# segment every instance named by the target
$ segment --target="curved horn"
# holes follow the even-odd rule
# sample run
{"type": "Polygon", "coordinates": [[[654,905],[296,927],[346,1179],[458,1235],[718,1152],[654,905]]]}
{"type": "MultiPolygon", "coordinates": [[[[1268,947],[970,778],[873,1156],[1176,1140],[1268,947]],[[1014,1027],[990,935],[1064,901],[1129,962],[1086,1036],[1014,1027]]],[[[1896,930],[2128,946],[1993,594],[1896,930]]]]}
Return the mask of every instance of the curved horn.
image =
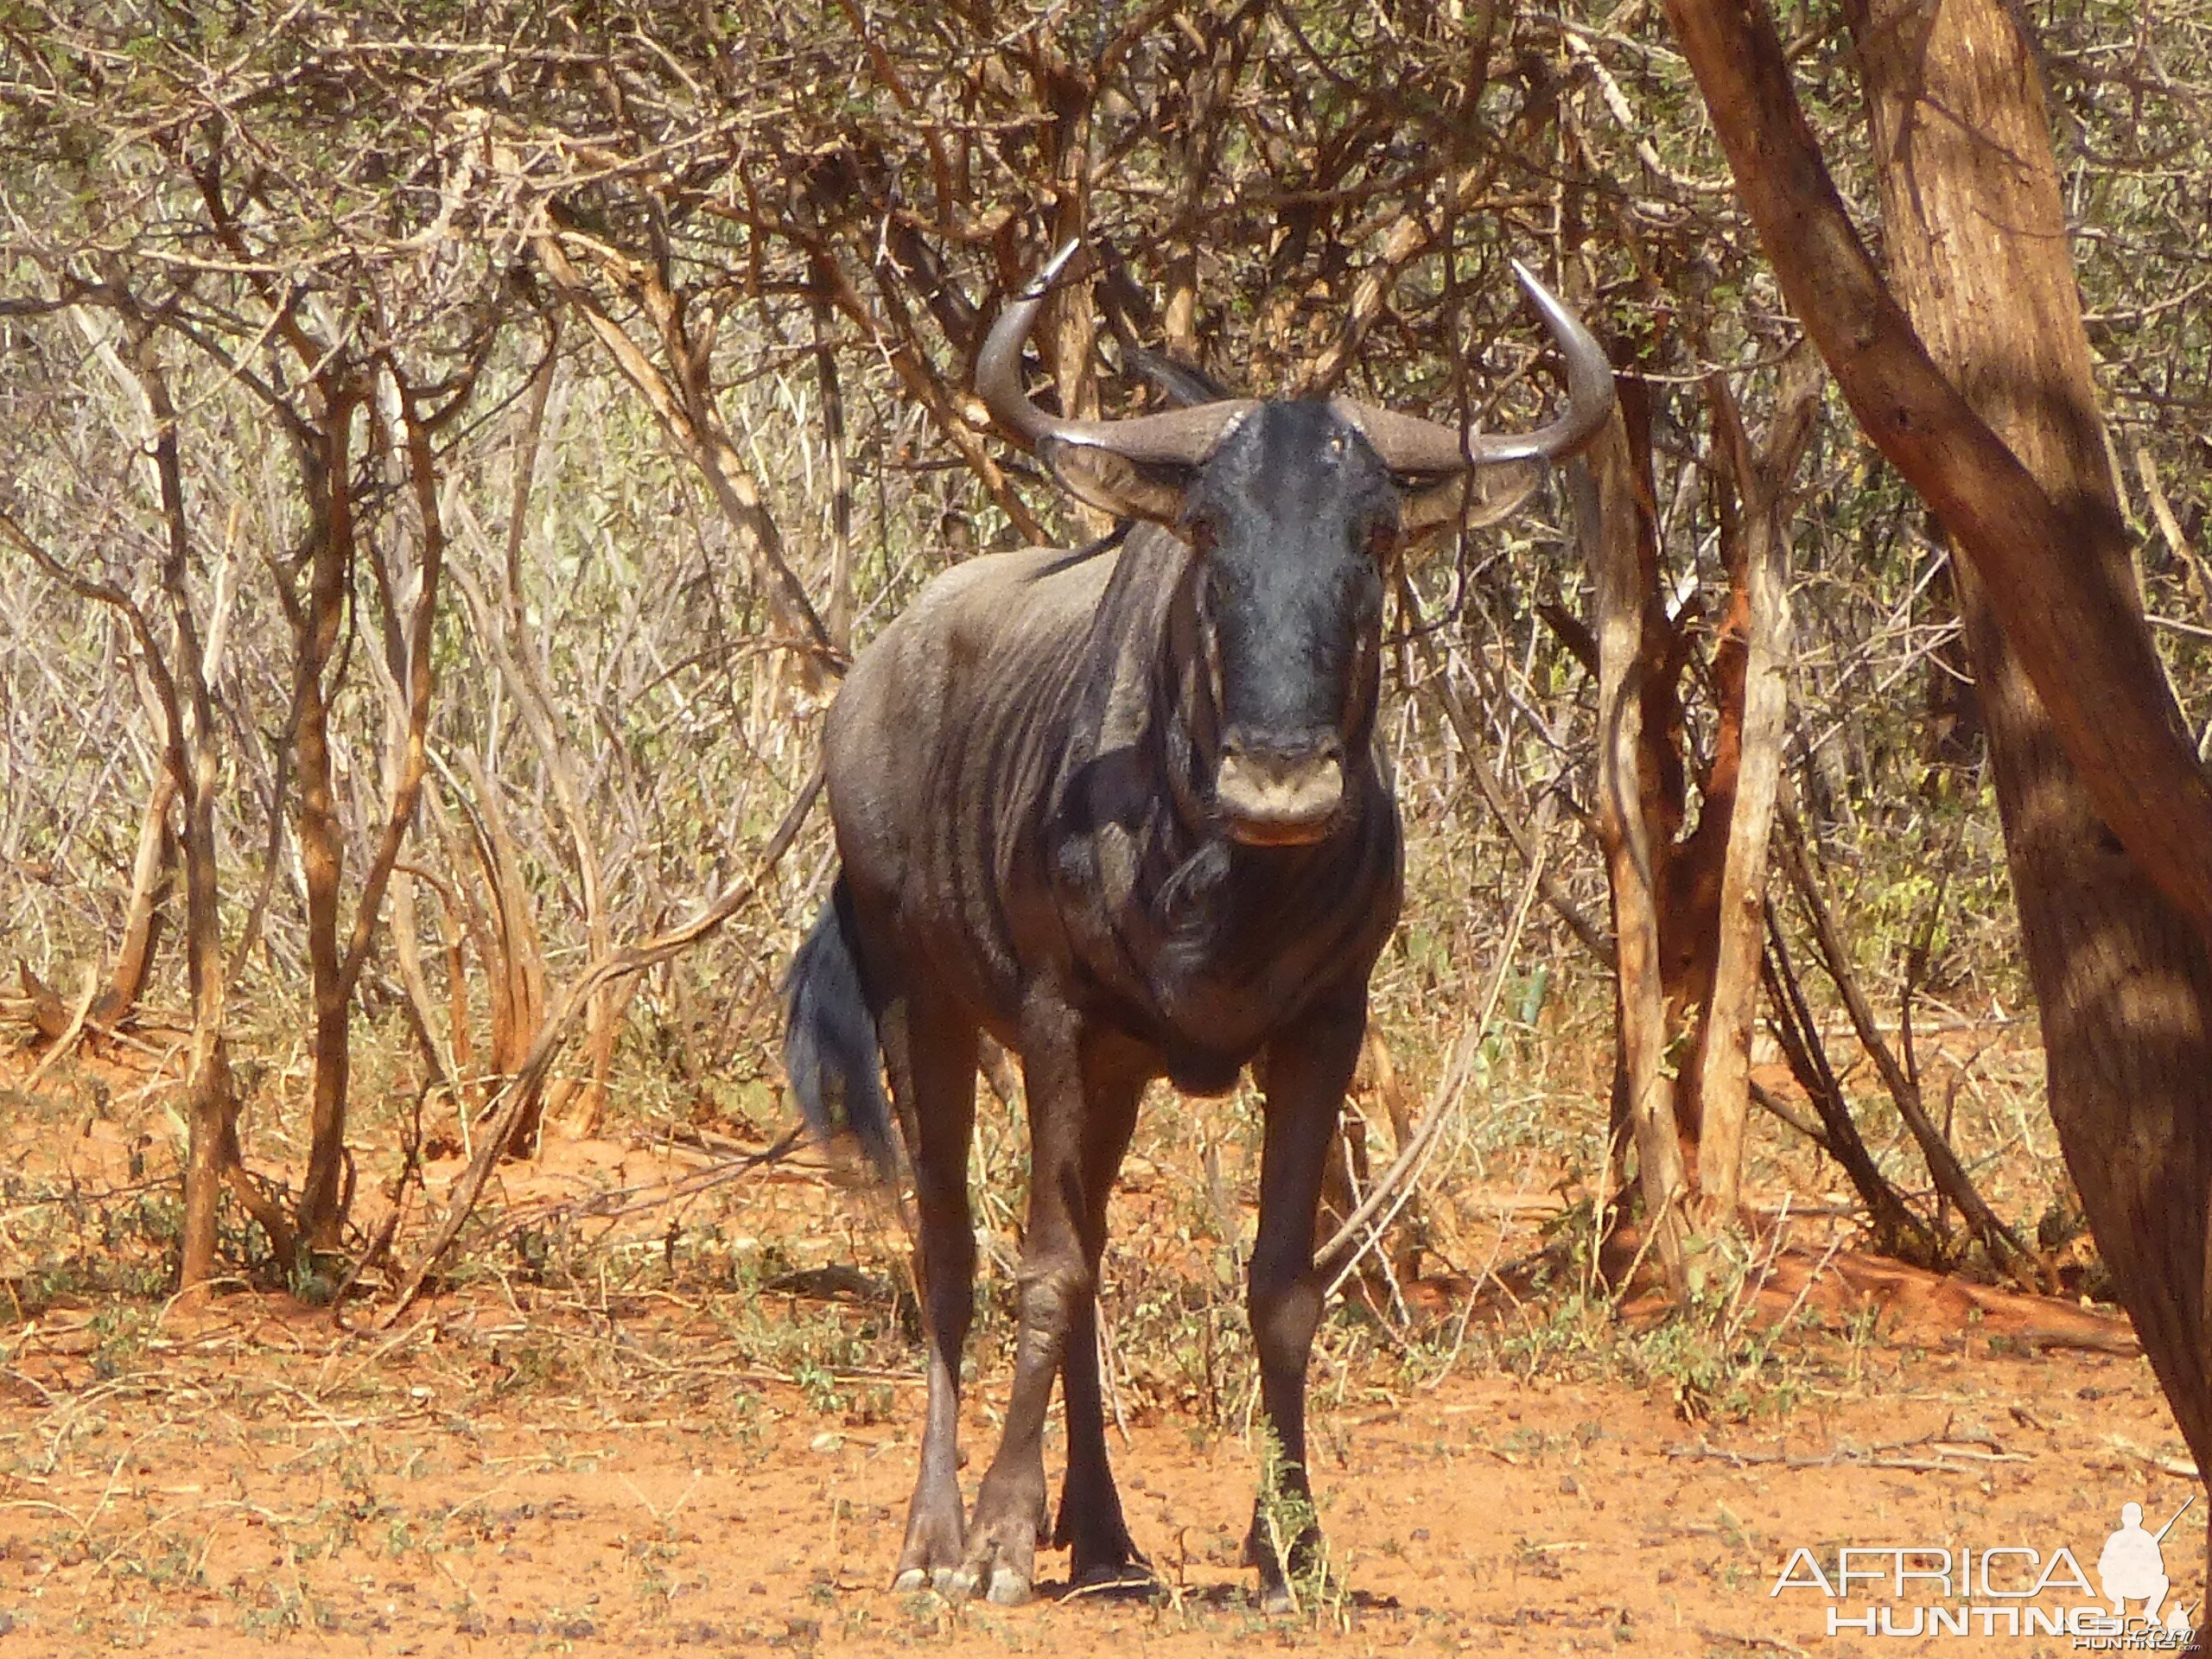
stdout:
{"type": "Polygon", "coordinates": [[[1510,263],[1542,316],[1565,360],[1568,387],[1568,407],[1556,420],[1528,434],[1488,434],[1469,436],[1452,428],[1344,398],[1332,400],[1339,414],[1360,428],[1389,469],[1403,474],[1442,475],[1504,462],[1560,460],[1580,452],[1599,435],[1615,404],[1613,374],[1602,347],[1573,311],[1516,259],[1510,263]]]}
{"type": "Polygon", "coordinates": [[[1258,404],[1252,399],[1233,399],[1117,421],[1071,419],[1052,416],[1035,407],[1021,388],[1020,364],[1022,347],[1051,288],[1080,245],[1073,240],[1065,245],[997,318],[977,359],[975,388],[1001,426],[1033,448],[1050,442],[1099,449],[1136,463],[1195,467],[1258,404]]]}

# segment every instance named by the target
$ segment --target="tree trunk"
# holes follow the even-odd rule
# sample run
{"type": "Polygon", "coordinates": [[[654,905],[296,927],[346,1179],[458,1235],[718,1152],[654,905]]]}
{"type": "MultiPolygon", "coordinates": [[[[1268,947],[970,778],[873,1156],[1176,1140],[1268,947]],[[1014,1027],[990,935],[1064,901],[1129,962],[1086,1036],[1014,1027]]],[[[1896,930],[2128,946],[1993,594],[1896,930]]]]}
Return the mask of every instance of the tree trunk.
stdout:
{"type": "MultiPolygon", "coordinates": [[[[2212,1169],[2212,1127],[2203,1109],[2212,1065],[2212,969],[2205,944],[2112,836],[1991,603],[1992,574],[1963,559],[1953,563],[2047,1052],[2050,1109],[2096,1236],[2201,1467],[2212,1452],[2212,1376],[2208,1376],[2206,1177],[2212,1169]]],[[[1846,12],[1859,46],[1893,285],[1934,359],[2081,533],[2061,552],[2091,567],[2149,646],[2097,406],[2043,94],[2031,49],[2001,0],[1847,0],[1846,12]]]]}
{"type": "Polygon", "coordinates": [[[1659,885],[1654,875],[1654,854],[1668,842],[1652,823],[1644,781],[1645,681],[1653,669],[1644,652],[1634,461],[1625,423],[1618,412],[1584,461],[1569,469],[1576,520],[1590,568],[1596,604],[1600,671],[1599,824],[1609,870],[1616,945],[1619,1050],[1628,1131],[1637,1154],[1647,1245],[1655,1249],[1671,1296],[1679,1303],[1688,1295],[1687,1264],[1681,1210],[1685,1168],[1673,1110],[1674,1085],[1664,1067],[1669,1039],[1660,958],[1659,885]]]}
{"type": "Polygon", "coordinates": [[[1946,353],[2028,455],[2025,466],[1938,368],[1872,268],[1798,108],[1773,18],[1757,0],[1668,0],[1668,10],[1777,276],[1867,434],[1933,506],[1974,574],[1968,612],[2030,963],[2042,1007],[2053,1117],[2098,1243],[2200,1468],[2212,1466],[2212,1392],[2207,1375],[2207,1184],[2212,1181],[2212,1116],[2202,1109],[2203,1079],[2212,1073],[2212,797],[2151,647],[2102,467],[2082,459],[2101,449],[2044,111],[2030,54],[2002,9],[1974,0],[1932,14],[1905,4],[1858,16],[1890,210],[1889,235],[1946,353]],[[2044,467],[2056,499],[2027,469],[2044,467]]]}
{"type": "MultiPolygon", "coordinates": [[[[200,703],[188,742],[171,740],[171,768],[183,796],[187,963],[194,1014],[185,1110],[188,1142],[180,1267],[180,1295],[188,1301],[199,1300],[216,1270],[219,1199],[236,1136],[237,1098],[228,1060],[224,1021],[226,981],[218,907],[217,851],[213,810],[219,765],[208,705],[200,703]]],[[[188,685],[200,679],[197,646],[191,636],[188,613],[179,628],[179,667],[188,685]]],[[[181,594],[181,582],[170,589],[173,604],[181,594]]],[[[283,1242],[272,1233],[272,1249],[283,1242]]],[[[180,713],[172,701],[171,720],[180,713]]]]}
{"type": "Polygon", "coordinates": [[[1176,210],[1171,223],[1174,242],[1163,264],[1162,280],[1166,296],[1162,321],[1163,342],[1169,353],[1194,365],[1203,360],[1198,331],[1198,243],[1203,232],[1201,217],[1221,143],[1227,130],[1229,107],[1264,7],[1248,2],[1226,19],[1201,15],[1192,20],[1205,36],[1207,54],[1193,63],[1188,88],[1185,131],[1177,172],[1176,210]]]}
{"type": "MultiPolygon", "coordinates": [[[[1038,67],[1045,99],[1054,118],[1046,137],[1055,181],[1054,246],[1085,238],[1090,231],[1092,118],[1096,87],[1090,78],[1061,60],[1057,51],[1047,48],[1038,67]]],[[[1062,413],[1072,418],[1096,418],[1101,409],[1093,363],[1097,321],[1089,282],[1062,283],[1048,302],[1044,332],[1062,413]]],[[[1070,509],[1089,535],[1102,535],[1113,529],[1113,515],[1079,501],[1071,501],[1070,509]]]]}
{"type": "MultiPolygon", "coordinates": [[[[1754,452],[1724,383],[1716,376],[1711,390],[1717,452],[1725,458],[1741,505],[1730,560],[1732,592],[1726,637],[1730,658],[1716,676],[1733,695],[1725,699],[1723,748],[1733,755],[1726,800],[1726,843],[1714,912],[1713,969],[1695,1051],[1694,1085],[1700,1129],[1697,1176],[1701,1199],[1713,1217],[1726,1220],[1738,1209],[1749,1103],[1750,1050],[1761,977],[1767,858],[1778,789],[1787,691],[1784,671],[1789,652],[1788,536],[1782,513],[1783,494],[1812,430],[1821,383],[1817,358],[1801,346],[1783,364],[1774,420],[1764,452],[1754,452]]],[[[1724,791],[1707,790],[1699,828],[1721,810],[1724,791]]]]}
{"type": "Polygon", "coordinates": [[[1761,0],[1666,0],[1745,206],[1791,307],[1812,336],[1863,430],[1936,512],[1962,553],[1980,569],[1991,607],[2049,712],[2052,728],[2119,842],[2202,938],[2212,937],[2212,788],[2145,630],[2133,584],[2112,579],[2129,559],[2120,521],[2111,514],[2072,512],[2055,502],[1933,362],[1859,240],[1798,105],[1783,47],[1761,0]]]}
{"type": "MultiPolygon", "coordinates": [[[[167,538],[161,577],[174,632],[172,674],[142,630],[140,642],[160,693],[168,768],[183,804],[187,963],[194,1017],[185,1108],[188,1142],[180,1260],[180,1301],[197,1302],[215,1274],[219,1198],[226,1176],[245,1186],[236,1137],[237,1097],[228,1062],[224,1020],[226,982],[221,947],[214,805],[220,775],[216,721],[203,645],[188,589],[191,550],[176,415],[150,326],[133,320],[133,366],[153,421],[155,460],[167,538]]],[[[281,1218],[259,1209],[273,1249],[282,1253],[289,1243],[281,1218]]]]}
{"type": "MultiPolygon", "coordinates": [[[[546,965],[518,849],[492,779],[495,771],[471,750],[460,755],[475,799],[475,833],[472,839],[493,907],[495,948],[485,955],[491,995],[490,1069],[497,1077],[512,1080],[535,1046],[545,1018],[546,965]]],[[[519,1159],[535,1150],[540,1126],[541,1094],[516,1122],[502,1154],[519,1159]]]]}
{"type": "Polygon", "coordinates": [[[345,838],[338,818],[329,734],[331,688],[324,679],[336,652],[352,563],[351,438],[356,394],[351,385],[334,379],[318,454],[309,463],[309,491],[321,496],[306,602],[292,619],[296,635],[295,761],[299,780],[297,835],[307,894],[307,933],[314,1026],[309,1152],[297,1209],[297,1230],[311,1249],[337,1248],[350,1065],[350,999],[343,988],[343,960],[339,934],[345,838]]]}
{"type": "Polygon", "coordinates": [[[459,1074],[448,1051],[440,1044],[434,1016],[435,1008],[423,962],[418,917],[412,874],[402,869],[394,873],[389,889],[389,931],[410,1023],[413,1027],[432,1085],[458,1096],[459,1074]]]}
{"type": "Polygon", "coordinates": [[[830,533],[831,552],[828,596],[821,610],[823,624],[832,645],[849,658],[851,654],[851,625],[855,612],[852,516],[853,497],[842,384],[837,369],[831,311],[827,300],[817,296],[811,308],[817,387],[821,403],[831,511],[830,533]]]}
{"type": "MultiPolygon", "coordinates": [[[[543,424],[552,378],[542,377],[527,414],[511,491],[505,556],[496,607],[464,574],[461,581],[479,638],[486,639],[540,755],[543,773],[572,845],[591,960],[604,957],[614,948],[605,894],[606,868],[586,806],[585,790],[575,763],[575,747],[554,690],[552,663],[544,641],[530,626],[518,575],[537,456],[547,442],[543,424]]],[[[587,1005],[586,1078],[557,1078],[547,1093],[545,1108],[556,1115],[574,1111],[570,1128],[579,1135],[596,1135],[603,1126],[608,1077],[630,988],[596,989],[587,1005]]],[[[831,357],[820,346],[826,321],[817,309],[817,364],[829,428],[833,495],[837,515],[830,600],[823,624],[836,649],[849,651],[851,607],[849,499],[843,458],[842,400],[831,357]]],[[[533,1119],[526,1138],[534,1146],[539,1128],[533,1119]]]]}
{"type": "Polygon", "coordinates": [[[165,763],[157,760],[143,816],[122,941],[107,983],[91,1007],[90,1018],[105,1026],[118,1022],[135,1007],[146,982],[161,938],[163,906],[177,860],[178,842],[169,822],[169,809],[175,797],[175,781],[165,763]]]}

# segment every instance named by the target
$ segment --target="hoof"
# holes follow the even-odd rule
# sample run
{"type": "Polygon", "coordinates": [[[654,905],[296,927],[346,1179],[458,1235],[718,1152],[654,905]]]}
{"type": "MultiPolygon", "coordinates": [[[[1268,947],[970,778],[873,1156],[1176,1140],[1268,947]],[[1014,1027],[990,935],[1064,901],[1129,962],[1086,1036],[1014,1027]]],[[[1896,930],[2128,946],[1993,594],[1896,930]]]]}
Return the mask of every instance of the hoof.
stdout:
{"type": "Polygon", "coordinates": [[[1007,1608],[1026,1605],[1032,1598],[1032,1581],[1012,1566],[994,1561],[983,1573],[966,1567],[950,1574],[942,1591],[948,1599],[958,1602],[973,1599],[980,1589],[989,1604],[1007,1608]]]}
{"type": "Polygon", "coordinates": [[[1294,1580],[1324,1560],[1322,1535],[1317,1527],[1308,1525],[1291,1541],[1287,1561],[1270,1532],[1263,1532],[1257,1516],[1245,1542],[1244,1560],[1258,1570],[1259,1586],[1257,1605],[1267,1615],[1288,1614],[1300,1611],[1298,1599],[1291,1586],[1294,1580]]]}
{"type": "Polygon", "coordinates": [[[916,1593],[932,1588],[943,1594],[963,1553],[963,1529],[957,1507],[925,1506],[910,1517],[906,1541],[898,1558],[892,1588],[897,1593],[916,1593]]]}
{"type": "Polygon", "coordinates": [[[952,1599],[963,1600],[980,1595],[995,1605],[1012,1607],[1024,1604],[1031,1598],[1038,1507],[1016,1488],[995,1491],[988,1477],[978,1498],[976,1515],[968,1529],[967,1548],[946,1592],[952,1599]]]}

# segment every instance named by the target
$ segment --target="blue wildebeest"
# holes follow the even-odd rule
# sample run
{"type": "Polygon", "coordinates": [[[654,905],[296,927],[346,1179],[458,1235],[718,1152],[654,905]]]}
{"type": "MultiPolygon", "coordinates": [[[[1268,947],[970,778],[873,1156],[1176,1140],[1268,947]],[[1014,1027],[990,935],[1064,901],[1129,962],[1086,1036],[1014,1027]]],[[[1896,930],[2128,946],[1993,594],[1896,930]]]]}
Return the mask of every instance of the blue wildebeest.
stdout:
{"type": "MultiPolygon", "coordinates": [[[[1477,436],[1353,402],[1228,399],[1116,422],[1060,419],[1033,406],[1020,387],[1020,354],[1045,292],[1071,247],[998,321],[978,361],[977,388],[999,422],[1031,443],[1071,491],[1139,524],[1078,551],[1032,550],[976,558],[941,575],[858,657],[829,716],[823,748],[842,873],[788,974],[785,1064],[796,1096],[818,1128],[842,1121],[888,1168],[893,1105],[914,1183],[928,1382],[925,1433],[895,1585],[1024,1600],[1041,1541],[1071,1548],[1071,1579],[1087,1584],[1142,1573],[1108,1465],[1096,1341],[1095,1292],[1111,1190],[1147,1082],[1164,1076],[1189,1094],[1226,1092],[1249,1063],[1265,1096],[1259,1222],[1248,1298],[1267,1417],[1281,1445],[1286,1485],[1306,1497],[1305,1371],[1323,1300],[1313,1261],[1318,1192],[1365,1023],[1368,979],[1401,902],[1400,823],[1375,734],[1385,582],[1408,537],[1462,518],[1478,468],[1560,457],[1587,443],[1611,411],[1612,381],[1600,347],[1559,300],[1520,272],[1566,359],[1568,408],[1535,434],[1477,436]],[[966,1185],[981,1031],[1020,1056],[1032,1132],[1030,1200],[1020,1271],[1016,1370],[998,1452],[963,1525],[956,1437],[962,1351],[971,1319],[975,1243],[966,1185]],[[1068,1459],[1057,1525],[1049,1531],[1041,1437],[1055,1375],[1065,1389],[1068,1459]]],[[[1247,1546],[1268,1605],[1287,1602],[1285,1573],[1318,1539],[1301,1537],[1284,1562],[1257,1510],[1247,1546]]]]}

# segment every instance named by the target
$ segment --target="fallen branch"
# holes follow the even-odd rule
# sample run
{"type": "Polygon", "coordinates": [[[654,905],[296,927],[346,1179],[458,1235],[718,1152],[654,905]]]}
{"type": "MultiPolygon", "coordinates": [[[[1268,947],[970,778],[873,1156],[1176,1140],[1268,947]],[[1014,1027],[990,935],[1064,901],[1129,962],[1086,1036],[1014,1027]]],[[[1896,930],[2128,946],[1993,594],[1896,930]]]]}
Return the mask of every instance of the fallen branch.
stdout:
{"type": "Polygon", "coordinates": [[[2005,1451],[1998,1442],[1986,1437],[1955,1437],[1941,1433],[1861,1448],[1843,1442],[1826,1456],[1802,1456],[1779,1452],[1739,1452],[1704,1443],[1669,1446],[1665,1454],[1671,1459],[1713,1460],[1735,1467],[1770,1465],[1796,1469],[1844,1467],[1894,1469],[1921,1472],[1980,1473],[1989,1464],[2033,1462],[2028,1454],[2005,1451]],[[1927,1448],[1935,1455],[1920,1457],[1899,1455],[1927,1448]]]}
{"type": "Polygon", "coordinates": [[[26,1094],[33,1092],[49,1070],[73,1049],[84,1032],[91,1008],[99,994],[101,970],[98,964],[86,969],[84,990],[66,1027],[22,1086],[26,1094]]]}
{"type": "Polygon", "coordinates": [[[1707,1643],[1719,1646],[1757,1652],[1770,1652],[1804,1656],[1808,1650],[1783,1638],[1760,1634],[1738,1634],[1701,1624],[1698,1628],[1700,1636],[1707,1643]]]}
{"type": "Polygon", "coordinates": [[[2155,1454],[2118,1434],[2107,1434],[2107,1442],[2117,1452],[2164,1474],[2180,1479],[2194,1482],[2201,1479],[2199,1468],[2194,1461],[2155,1454]]]}
{"type": "Polygon", "coordinates": [[[795,1126],[766,1147],[747,1148],[682,1173],[601,1191],[578,1198],[543,1199],[522,1206],[506,1214],[493,1231],[493,1243],[534,1227],[550,1227],[588,1220],[613,1221],[656,1210],[701,1194],[758,1168],[785,1162],[806,1137],[804,1126],[795,1126]]]}
{"type": "Polygon", "coordinates": [[[1758,1288],[1745,1295],[1738,1311],[1744,1319],[1771,1332],[1789,1329],[1809,1305],[1831,1328],[1848,1328],[1853,1319],[1872,1313],[1879,1316],[1895,1340],[1909,1327],[1926,1344],[1984,1339],[2034,1351],[2054,1347],[2130,1357],[2141,1353],[2140,1344],[2126,1317],[2068,1300],[1975,1282],[1951,1274],[1831,1245],[1816,1262],[1796,1249],[1777,1253],[1758,1288]]]}

